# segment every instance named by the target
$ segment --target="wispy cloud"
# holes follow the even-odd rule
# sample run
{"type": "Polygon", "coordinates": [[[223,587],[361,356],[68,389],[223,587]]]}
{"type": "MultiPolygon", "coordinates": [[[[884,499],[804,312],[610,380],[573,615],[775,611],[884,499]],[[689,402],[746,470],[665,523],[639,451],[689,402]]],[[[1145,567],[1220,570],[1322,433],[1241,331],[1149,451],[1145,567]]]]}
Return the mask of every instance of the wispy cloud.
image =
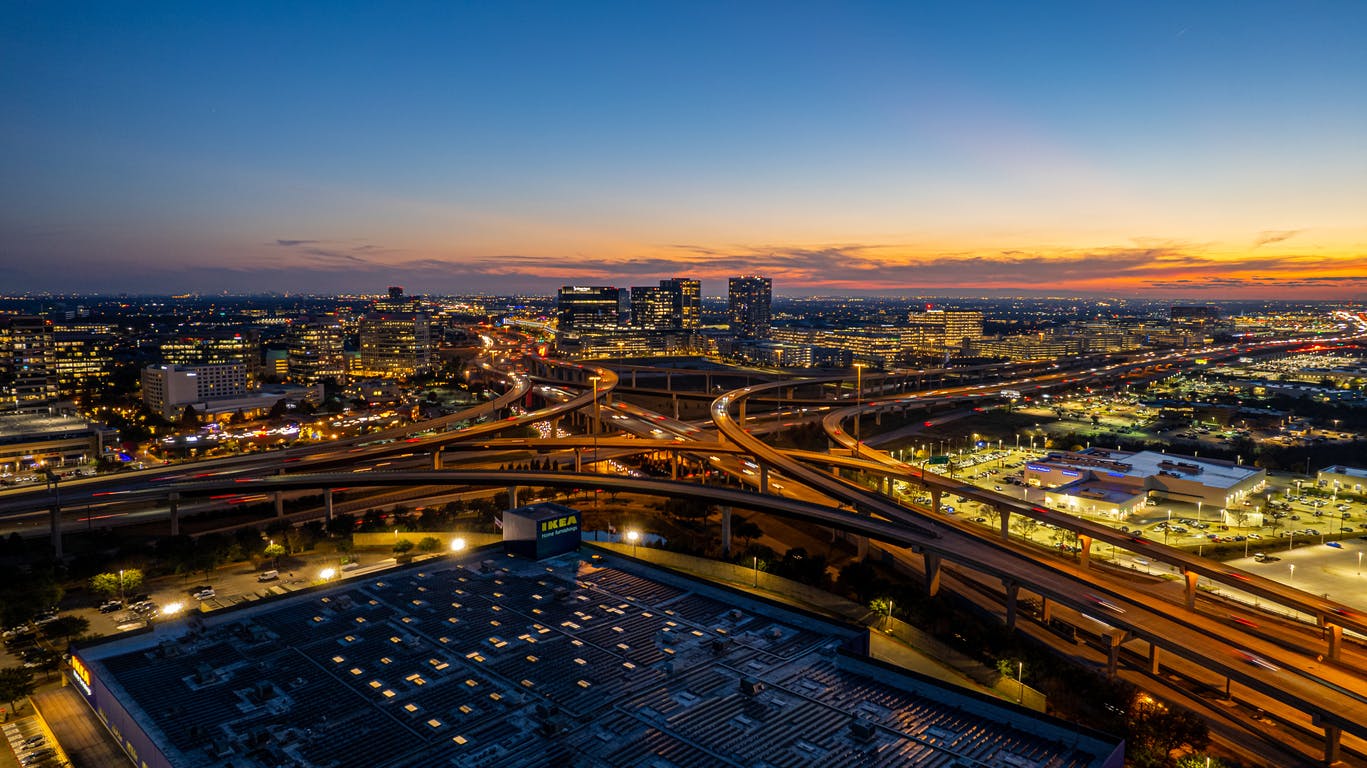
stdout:
{"type": "Polygon", "coordinates": [[[1268,230],[1260,232],[1255,239],[1253,246],[1255,248],[1287,240],[1305,231],[1299,228],[1294,230],[1268,230]]]}

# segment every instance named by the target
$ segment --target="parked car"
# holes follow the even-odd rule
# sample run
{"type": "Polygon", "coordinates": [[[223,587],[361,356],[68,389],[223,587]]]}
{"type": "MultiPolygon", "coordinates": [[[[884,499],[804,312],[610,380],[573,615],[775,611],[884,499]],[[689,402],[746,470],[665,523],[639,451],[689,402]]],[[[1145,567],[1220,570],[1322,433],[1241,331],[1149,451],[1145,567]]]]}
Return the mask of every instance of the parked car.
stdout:
{"type": "Polygon", "coordinates": [[[111,613],[123,609],[123,602],[119,600],[109,600],[100,604],[98,608],[100,613],[111,613]]]}

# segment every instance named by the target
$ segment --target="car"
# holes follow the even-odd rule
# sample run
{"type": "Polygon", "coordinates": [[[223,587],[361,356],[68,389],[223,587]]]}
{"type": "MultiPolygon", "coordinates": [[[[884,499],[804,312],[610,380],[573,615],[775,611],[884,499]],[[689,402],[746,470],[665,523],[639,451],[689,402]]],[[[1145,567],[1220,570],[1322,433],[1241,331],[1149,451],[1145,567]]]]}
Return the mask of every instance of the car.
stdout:
{"type": "Polygon", "coordinates": [[[119,600],[109,600],[100,604],[98,607],[99,613],[111,613],[122,609],[124,604],[119,600]]]}
{"type": "Polygon", "coordinates": [[[1330,547],[1342,549],[1342,544],[1337,541],[1329,541],[1324,544],[1330,547]]]}
{"type": "Polygon", "coordinates": [[[24,749],[31,749],[45,741],[45,736],[42,734],[36,734],[27,738],[21,742],[21,747],[24,749]]]}
{"type": "Polygon", "coordinates": [[[215,590],[211,587],[206,587],[192,593],[192,596],[197,600],[204,600],[214,598],[216,594],[215,590]]]}
{"type": "Polygon", "coordinates": [[[1246,536],[1250,540],[1259,540],[1263,539],[1262,535],[1255,533],[1251,533],[1246,536]]]}
{"type": "Polygon", "coordinates": [[[271,569],[263,572],[257,576],[258,582],[266,582],[280,579],[278,570],[271,569]]]}

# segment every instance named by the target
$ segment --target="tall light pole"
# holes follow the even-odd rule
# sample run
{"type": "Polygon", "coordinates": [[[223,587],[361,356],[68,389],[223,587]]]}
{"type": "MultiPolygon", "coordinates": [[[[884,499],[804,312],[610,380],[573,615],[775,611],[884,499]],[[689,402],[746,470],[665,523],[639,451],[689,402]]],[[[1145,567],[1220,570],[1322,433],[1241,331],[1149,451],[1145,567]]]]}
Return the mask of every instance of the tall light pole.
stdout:
{"type": "Polygon", "coordinates": [[[1289,579],[1288,584],[1294,583],[1294,577],[1295,565],[1290,563],[1289,569],[1290,575],[1289,579]]]}
{"type": "Polygon", "coordinates": [[[856,362],[853,365],[856,370],[856,394],[857,398],[855,424],[855,442],[854,455],[857,459],[860,454],[860,438],[862,415],[862,371],[866,364],[856,362]]]}
{"type": "Polygon", "coordinates": [[[593,422],[590,426],[590,430],[593,438],[593,463],[597,472],[598,452],[598,433],[600,422],[598,383],[602,378],[597,375],[593,375],[588,377],[592,384],[593,388],[593,422]]]}

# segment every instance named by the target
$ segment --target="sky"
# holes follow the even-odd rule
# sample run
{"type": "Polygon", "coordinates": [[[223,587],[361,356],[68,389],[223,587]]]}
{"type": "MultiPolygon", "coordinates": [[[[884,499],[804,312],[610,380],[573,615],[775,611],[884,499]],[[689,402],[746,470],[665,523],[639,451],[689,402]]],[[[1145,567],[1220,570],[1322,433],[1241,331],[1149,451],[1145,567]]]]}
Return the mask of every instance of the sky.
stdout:
{"type": "Polygon", "coordinates": [[[701,278],[707,295],[721,295],[731,274],[767,274],[777,294],[982,295],[1030,293],[1201,298],[1367,299],[1367,2],[1338,2],[705,2],[122,2],[7,1],[0,12],[0,292],[377,292],[401,284],[411,293],[549,293],[564,284],[643,285],[671,275],[701,278]]]}

